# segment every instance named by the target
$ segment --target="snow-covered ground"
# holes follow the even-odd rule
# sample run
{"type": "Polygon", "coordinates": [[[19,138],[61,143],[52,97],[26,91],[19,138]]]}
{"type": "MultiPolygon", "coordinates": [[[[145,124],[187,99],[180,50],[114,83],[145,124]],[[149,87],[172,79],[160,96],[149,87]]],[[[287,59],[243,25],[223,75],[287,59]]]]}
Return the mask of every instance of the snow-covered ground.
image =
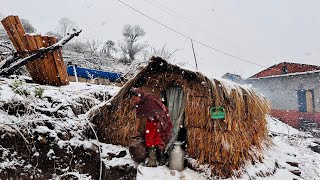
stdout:
{"type": "MultiPolygon", "coordinates": [[[[250,164],[243,168],[244,173],[242,177],[238,178],[234,177],[228,179],[239,179],[243,180],[252,179],[288,180],[297,179],[320,179],[320,154],[311,150],[308,146],[313,144],[314,141],[318,141],[320,139],[314,138],[310,135],[293,128],[276,119],[269,117],[268,122],[269,133],[274,143],[272,147],[265,149],[265,157],[262,163],[258,163],[254,165],[250,164]],[[294,167],[286,162],[298,163],[298,167],[294,167]],[[301,176],[294,175],[291,171],[301,172],[301,176]]],[[[140,173],[136,174],[138,180],[156,179],[160,180],[165,179],[183,179],[187,180],[192,179],[207,179],[208,177],[204,174],[199,174],[189,169],[184,170],[183,172],[171,171],[165,167],[151,168],[139,166],[140,173]]]]}
{"type": "MultiPolygon", "coordinates": [[[[41,144],[51,140],[53,144],[44,152],[38,152],[40,149],[30,149],[31,154],[31,158],[35,158],[42,154],[48,159],[59,159],[57,153],[57,149],[80,148],[97,153],[101,150],[101,158],[102,162],[107,169],[118,166],[130,166],[138,168],[136,177],[138,180],[161,179],[183,179],[187,180],[196,179],[208,179],[205,173],[199,173],[188,168],[181,172],[169,170],[166,166],[162,166],[155,168],[150,168],[135,164],[130,157],[127,148],[123,147],[99,142],[91,136],[91,140],[87,135],[88,130],[92,132],[88,122],[85,117],[85,113],[92,107],[105,101],[117,93],[121,88],[114,86],[91,85],[84,83],[73,83],[62,87],[44,86],[36,84],[25,83],[19,80],[0,78],[0,137],[4,137],[11,132],[21,133],[25,140],[30,142],[31,138],[28,135],[36,137],[36,141],[41,144]],[[39,89],[44,91],[39,98],[39,89]],[[48,122],[52,127],[48,126],[48,122]]],[[[234,177],[229,179],[279,179],[283,180],[288,179],[320,179],[320,154],[313,151],[307,146],[312,146],[320,140],[311,136],[311,135],[293,128],[269,116],[268,120],[269,134],[272,139],[274,144],[270,147],[265,149],[265,157],[262,163],[250,164],[243,168],[243,176],[239,178],[234,177]],[[300,177],[291,172],[301,173],[300,177]]],[[[20,157],[19,153],[9,148],[5,148],[5,143],[0,141],[0,174],[9,169],[20,169],[17,167],[24,167],[21,171],[26,172],[32,170],[37,170],[39,174],[44,173],[32,163],[20,157]]],[[[52,173],[52,178],[60,180],[63,176],[78,177],[78,179],[93,179],[90,174],[83,173],[75,169],[71,170],[67,167],[61,168],[61,173],[52,173]]],[[[75,163],[85,163],[78,159],[75,163]]],[[[94,170],[99,173],[99,168],[94,170]]],[[[100,162],[99,158],[96,162],[100,162]]]]}

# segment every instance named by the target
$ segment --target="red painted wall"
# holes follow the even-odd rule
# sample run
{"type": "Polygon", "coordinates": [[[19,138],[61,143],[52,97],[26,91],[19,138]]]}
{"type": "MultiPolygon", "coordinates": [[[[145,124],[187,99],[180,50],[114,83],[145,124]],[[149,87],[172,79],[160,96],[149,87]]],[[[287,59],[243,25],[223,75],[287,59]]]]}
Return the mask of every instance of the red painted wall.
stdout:
{"type": "Polygon", "coordinates": [[[299,118],[300,119],[305,119],[311,122],[317,123],[320,127],[320,112],[310,113],[305,112],[301,112],[294,110],[271,110],[271,116],[275,117],[295,128],[300,128],[301,126],[299,118]]]}

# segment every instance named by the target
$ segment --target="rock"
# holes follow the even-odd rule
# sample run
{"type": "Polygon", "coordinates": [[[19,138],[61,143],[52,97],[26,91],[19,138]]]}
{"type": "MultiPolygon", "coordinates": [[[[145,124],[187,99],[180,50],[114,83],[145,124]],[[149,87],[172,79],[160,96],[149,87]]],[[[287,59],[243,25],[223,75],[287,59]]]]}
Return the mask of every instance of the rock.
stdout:
{"type": "Polygon", "coordinates": [[[127,154],[125,150],[122,150],[124,151],[120,151],[117,155],[115,155],[116,158],[120,158],[126,156],[127,154]]]}
{"type": "Polygon", "coordinates": [[[111,159],[115,157],[115,154],[113,153],[109,153],[108,151],[107,156],[108,154],[107,159],[108,160],[113,160],[111,159]]]}
{"type": "Polygon", "coordinates": [[[127,153],[124,149],[123,151],[121,151],[117,154],[112,153],[108,152],[107,155],[108,155],[107,159],[110,160],[114,158],[121,158],[127,155],[127,153]]]}
{"type": "Polygon", "coordinates": [[[71,139],[70,134],[66,132],[58,132],[58,137],[62,140],[67,141],[71,139]]]}
{"type": "Polygon", "coordinates": [[[314,143],[320,145],[320,141],[313,141],[314,143]]]}
{"type": "Polygon", "coordinates": [[[175,176],[175,171],[171,170],[170,169],[170,174],[173,176],[175,176]]]}
{"type": "Polygon", "coordinates": [[[106,167],[102,168],[104,169],[102,177],[102,179],[108,180],[121,179],[126,180],[135,179],[137,175],[137,168],[129,165],[125,165],[123,166],[106,167]]]}
{"type": "Polygon", "coordinates": [[[285,162],[288,164],[294,167],[298,167],[299,165],[299,163],[297,162],[285,162]]]}
{"type": "Polygon", "coordinates": [[[83,147],[84,149],[92,154],[96,154],[99,153],[99,147],[95,144],[92,143],[88,141],[84,141],[86,142],[83,144],[83,147]]]}
{"type": "Polygon", "coordinates": [[[290,171],[290,172],[298,176],[302,175],[301,174],[301,171],[299,170],[294,170],[290,171]]]}
{"type": "Polygon", "coordinates": [[[313,143],[313,144],[308,146],[309,148],[315,152],[320,153],[320,145],[319,145],[315,143],[313,143]]]}
{"type": "Polygon", "coordinates": [[[40,143],[41,144],[46,144],[47,140],[46,137],[40,136],[39,135],[38,140],[40,143]]]}

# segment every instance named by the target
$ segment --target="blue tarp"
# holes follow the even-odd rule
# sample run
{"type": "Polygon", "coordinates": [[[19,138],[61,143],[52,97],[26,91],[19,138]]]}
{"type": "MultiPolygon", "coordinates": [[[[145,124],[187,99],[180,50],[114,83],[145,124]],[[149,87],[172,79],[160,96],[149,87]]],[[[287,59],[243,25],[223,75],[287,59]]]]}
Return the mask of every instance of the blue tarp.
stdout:
{"type": "MultiPolygon", "coordinates": [[[[112,82],[115,81],[121,77],[121,75],[120,73],[116,73],[104,71],[91,69],[79,67],[75,67],[76,68],[77,76],[77,77],[81,77],[86,79],[103,78],[108,79],[112,82]]],[[[72,66],[68,66],[67,68],[67,72],[69,76],[75,76],[74,69],[75,68],[72,66]]]]}

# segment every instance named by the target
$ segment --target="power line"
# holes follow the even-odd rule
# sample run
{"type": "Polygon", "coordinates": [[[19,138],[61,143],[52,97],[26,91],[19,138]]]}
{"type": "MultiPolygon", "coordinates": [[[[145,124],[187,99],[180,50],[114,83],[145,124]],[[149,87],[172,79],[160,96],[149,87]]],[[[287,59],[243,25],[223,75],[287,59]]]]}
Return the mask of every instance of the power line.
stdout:
{"type": "MultiPolygon", "coordinates": [[[[217,38],[232,46],[235,46],[235,44],[228,40],[224,38],[223,37],[213,33],[208,30],[202,26],[197,24],[192,23],[192,21],[184,17],[179,15],[179,14],[172,10],[167,7],[164,6],[156,1],[152,0],[142,0],[155,7],[156,7],[169,14],[190,25],[197,29],[205,32],[209,35],[215,38],[217,38]],[[150,2],[151,1],[153,2],[150,2]]],[[[240,48],[238,47],[241,51],[251,53],[249,54],[255,55],[257,55],[251,51],[247,50],[243,48],[240,48]]]]}
{"type": "Polygon", "coordinates": [[[192,40],[197,43],[203,46],[213,50],[221,53],[227,56],[229,56],[242,61],[252,64],[262,67],[267,68],[266,66],[261,65],[254,62],[249,61],[231,54],[215,48],[190,37],[168,26],[155,19],[140,11],[126,3],[121,0],[116,0],[128,7],[142,15],[157,23],[166,28],[188,39],[192,40]]]}

